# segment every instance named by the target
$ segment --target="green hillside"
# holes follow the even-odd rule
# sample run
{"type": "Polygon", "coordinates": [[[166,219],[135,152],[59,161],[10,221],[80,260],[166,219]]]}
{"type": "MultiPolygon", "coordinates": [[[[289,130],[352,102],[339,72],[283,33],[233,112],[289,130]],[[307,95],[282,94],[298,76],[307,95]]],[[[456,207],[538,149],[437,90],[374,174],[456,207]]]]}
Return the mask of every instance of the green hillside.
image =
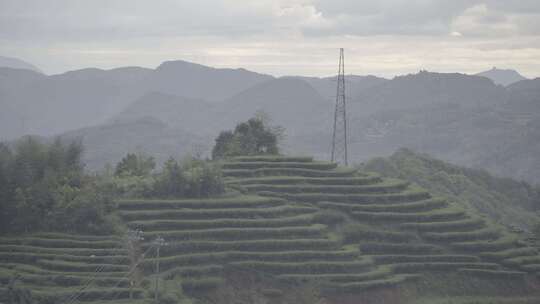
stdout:
{"type": "Polygon", "coordinates": [[[386,177],[398,178],[416,183],[434,194],[448,198],[473,212],[477,212],[488,216],[494,220],[508,226],[516,226],[526,230],[531,230],[540,220],[536,212],[540,207],[540,188],[513,179],[495,177],[484,171],[452,165],[424,154],[418,154],[406,149],[400,149],[388,158],[375,158],[361,166],[362,169],[377,172],[386,177]]]}
{"type": "MultiPolygon", "coordinates": [[[[155,239],[162,236],[167,244],[160,249],[158,278],[162,289],[161,302],[189,301],[188,296],[204,303],[225,303],[230,291],[244,292],[254,286],[265,286],[254,291],[260,301],[270,303],[304,303],[287,298],[287,289],[298,292],[307,286],[316,291],[316,297],[332,300],[347,296],[366,299],[367,303],[380,303],[373,299],[386,299],[388,303],[406,303],[408,299],[441,295],[478,297],[504,295],[533,301],[538,283],[536,277],[540,270],[540,258],[536,249],[528,247],[513,234],[455,203],[433,195],[419,187],[398,179],[383,178],[376,174],[338,167],[333,163],[314,161],[309,157],[237,157],[222,163],[223,173],[230,191],[221,197],[196,199],[123,199],[118,201],[118,214],[128,228],[144,230],[144,239],[140,244],[139,252],[146,253],[140,263],[124,245],[125,241],[118,237],[98,237],[61,234],[43,234],[1,238],[0,272],[4,299],[13,277],[18,276],[18,288],[31,290],[32,296],[47,298],[52,303],[83,301],[114,303],[132,298],[152,299],[156,268],[155,239]],[[244,274],[241,281],[233,276],[239,273],[244,274]],[[252,274],[257,278],[244,283],[252,274]],[[180,295],[170,295],[174,291],[180,291],[180,295]]],[[[235,303],[253,303],[255,298],[245,299],[235,298],[235,303]]]]}

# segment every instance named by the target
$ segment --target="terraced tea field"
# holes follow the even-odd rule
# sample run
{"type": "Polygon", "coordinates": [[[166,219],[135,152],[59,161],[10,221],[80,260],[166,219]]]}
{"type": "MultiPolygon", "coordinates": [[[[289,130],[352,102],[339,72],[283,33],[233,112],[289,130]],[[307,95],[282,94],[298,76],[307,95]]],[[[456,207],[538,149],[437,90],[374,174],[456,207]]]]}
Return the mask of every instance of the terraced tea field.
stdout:
{"type": "Polygon", "coordinates": [[[474,215],[401,180],[383,179],[376,175],[338,167],[333,163],[313,161],[310,157],[239,157],[222,164],[227,185],[236,191],[219,198],[170,200],[126,199],[118,201],[118,212],[128,228],[145,231],[141,251],[149,252],[138,267],[133,267],[122,238],[82,236],[62,234],[41,234],[22,237],[5,237],[0,239],[0,277],[4,293],[14,275],[35,295],[52,299],[57,302],[90,301],[106,302],[145,296],[156,265],[153,241],[160,236],[168,243],[159,249],[159,278],[180,280],[184,293],[199,294],[211,290],[223,282],[224,274],[230,271],[251,271],[276,281],[291,284],[313,283],[327,294],[358,293],[383,287],[398,286],[404,282],[422,278],[423,274],[453,272],[484,279],[522,281],[534,278],[540,270],[540,258],[536,249],[524,246],[512,235],[481,217],[474,215]],[[144,278],[131,289],[129,279],[134,270],[141,272],[144,278]]]}
{"type": "Polygon", "coordinates": [[[0,239],[0,281],[2,285],[0,292],[0,298],[6,301],[11,280],[17,277],[19,287],[23,287],[30,290],[33,299],[49,303],[68,303],[78,301],[98,301],[139,298],[143,295],[143,290],[136,288],[129,288],[130,282],[130,262],[121,240],[113,237],[86,236],[52,233],[34,234],[29,237],[4,237],[0,239]]]}
{"type": "MultiPolygon", "coordinates": [[[[356,172],[340,168],[330,163],[316,162],[309,158],[258,158],[243,157],[224,164],[224,173],[230,177],[229,182],[249,193],[268,197],[285,199],[291,204],[304,203],[325,210],[337,210],[349,216],[348,222],[361,224],[357,230],[343,238],[342,246],[358,248],[362,259],[370,259],[378,270],[385,269],[385,275],[368,279],[357,285],[354,281],[342,280],[338,285],[352,291],[360,291],[358,287],[371,282],[399,282],[399,277],[404,275],[417,276],[425,272],[455,271],[472,276],[494,279],[509,279],[522,280],[528,275],[536,275],[540,261],[537,250],[521,245],[515,237],[492,225],[482,218],[469,214],[465,211],[450,204],[443,199],[433,197],[423,190],[400,180],[382,179],[376,175],[356,172]]],[[[297,275],[293,278],[305,280],[320,278],[316,275],[297,275]]]]}
{"type": "MultiPolygon", "coordinates": [[[[126,220],[129,227],[142,229],[149,240],[159,235],[168,241],[168,245],[162,248],[160,262],[165,277],[181,276],[185,290],[200,291],[214,286],[219,283],[224,269],[253,269],[272,277],[293,280],[301,280],[305,278],[329,279],[333,282],[363,283],[367,286],[366,282],[384,277],[387,272],[377,267],[371,258],[360,256],[358,248],[354,246],[342,246],[340,242],[331,236],[328,227],[322,223],[320,209],[309,204],[298,203],[292,204],[281,198],[244,195],[226,198],[202,200],[154,201],[127,200],[120,202],[121,215],[126,220]]],[[[148,259],[143,266],[150,271],[154,263],[154,259],[148,259]]],[[[400,276],[400,280],[409,276],[400,276]]]]}

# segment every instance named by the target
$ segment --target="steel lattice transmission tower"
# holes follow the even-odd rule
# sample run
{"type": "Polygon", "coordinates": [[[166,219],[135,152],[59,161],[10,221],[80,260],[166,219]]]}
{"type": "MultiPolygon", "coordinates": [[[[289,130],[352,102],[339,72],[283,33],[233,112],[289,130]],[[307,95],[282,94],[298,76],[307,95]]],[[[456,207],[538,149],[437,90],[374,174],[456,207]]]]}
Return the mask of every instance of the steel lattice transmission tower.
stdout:
{"type": "Polygon", "coordinates": [[[347,124],[346,107],[345,84],[344,59],[344,49],[341,47],[340,52],[339,66],[337,80],[337,89],[335,109],[332,144],[331,161],[339,163],[343,165],[348,165],[348,151],[347,124]]]}

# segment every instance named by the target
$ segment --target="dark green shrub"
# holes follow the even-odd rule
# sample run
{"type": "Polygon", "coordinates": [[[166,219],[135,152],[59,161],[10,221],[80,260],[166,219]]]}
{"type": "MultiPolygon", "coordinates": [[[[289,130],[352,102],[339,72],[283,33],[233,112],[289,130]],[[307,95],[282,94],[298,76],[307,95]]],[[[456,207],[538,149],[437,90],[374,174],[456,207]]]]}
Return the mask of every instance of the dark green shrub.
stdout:
{"type": "Polygon", "coordinates": [[[141,155],[137,155],[132,153],[128,153],[116,166],[115,175],[120,176],[148,176],[155,167],[155,162],[152,157],[148,157],[141,155]]]}
{"type": "Polygon", "coordinates": [[[274,274],[289,273],[332,273],[339,272],[350,273],[362,271],[372,266],[371,262],[366,260],[367,261],[348,261],[328,262],[324,261],[302,262],[269,262],[251,261],[233,262],[229,265],[236,267],[240,269],[255,269],[260,271],[274,274]]]}
{"type": "Polygon", "coordinates": [[[157,175],[152,194],[153,196],[170,198],[181,197],[207,197],[220,194],[224,192],[224,184],[222,178],[221,171],[217,164],[195,159],[186,159],[182,164],[171,158],[165,164],[162,172],[157,175]]]}
{"type": "Polygon", "coordinates": [[[321,162],[256,162],[228,162],[224,163],[223,168],[226,169],[261,169],[265,168],[282,169],[295,169],[318,170],[329,170],[334,169],[337,167],[336,163],[326,162],[319,161],[321,162]]]}
{"type": "Polygon", "coordinates": [[[394,264],[393,267],[394,272],[399,273],[417,273],[421,272],[442,271],[456,271],[460,268],[484,269],[489,270],[495,270],[499,268],[498,264],[489,263],[467,262],[426,262],[422,263],[408,263],[394,264]]]}
{"type": "Polygon", "coordinates": [[[0,189],[0,222],[6,225],[2,231],[27,232],[39,230],[52,230],[71,231],[89,233],[112,233],[114,224],[108,223],[107,216],[114,208],[110,195],[106,188],[102,188],[95,177],[84,174],[81,160],[82,146],[79,142],[64,144],[59,139],[49,144],[42,143],[30,136],[19,141],[13,150],[0,144],[0,181],[3,185],[0,189]]]}
{"type": "Polygon", "coordinates": [[[235,208],[213,209],[197,209],[189,210],[176,209],[151,211],[143,210],[121,212],[121,216],[128,221],[146,219],[144,220],[161,219],[182,219],[186,220],[195,219],[208,219],[231,218],[271,218],[282,215],[296,215],[304,213],[311,213],[317,210],[316,208],[305,206],[277,206],[279,207],[261,208],[235,208]]]}
{"type": "Polygon", "coordinates": [[[361,252],[365,254],[432,254],[439,253],[443,250],[437,246],[425,244],[403,243],[389,243],[369,242],[359,244],[361,252]]]}
{"type": "Polygon", "coordinates": [[[501,238],[497,240],[489,241],[491,240],[483,240],[466,242],[452,243],[451,246],[458,250],[469,252],[489,252],[500,251],[512,248],[516,246],[516,241],[518,240],[511,237],[504,237],[506,238],[501,238]]]}
{"type": "Polygon", "coordinates": [[[222,282],[222,278],[214,278],[211,277],[207,278],[196,279],[186,280],[182,280],[182,288],[185,293],[190,294],[204,292],[208,291],[208,290],[217,288],[222,282]]]}
{"type": "Polygon", "coordinates": [[[256,251],[274,251],[297,250],[307,250],[311,249],[316,250],[332,249],[338,246],[337,242],[324,239],[295,239],[291,240],[273,239],[268,239],[266,240],[229,241],[186,241],[175,243],[171,243],[166,247],[162,247],[162,252],[166,255],[185,253],[190,253],[214,251],[247,251],[251,252],[256,251]]]}
{"type": "Polygon", "coordinates": [[[232,159],[233,161],[250,162],[260,161],[265,162],[311,162],[313,161],[313,157],[305,156],[291,156],[271,155],[261,155],[257,156],[241,156],[235,157],[232,159]]]}
{"type": "Polygon", "coordinates": [[[243,177],[253,177],[276,176],[290,176],[313,177],[353,177],[356,172],[356,170],[352,168],[339,168],[332,170],[317,170],[313,169],[293,168],[260,168],[251,170],[247,169],[224,169],[224,173],[226,176],[243,177]]]}
{"type": "Polygon", "coordinates": [[[402,243],[411,241],[417,239],[416,235],[410,233],[398,232],[382,230],[374,230],[364,225],[355,223],[353,224],[349,224],[343,227],[342,233],[343,241],[346,243],[353,243],[363,241],[369,241],[392,242],[400,242],[402,243]]]}
{"type": "Polygon", "coordinates": [[[422,236],[427,240],[435,242],[461,242],[479,240],[488,240],[497,238],[499,236],[499,232],[490,228],[480,229],[480,230],[460,232],[435,232],[423,233],[422,236]]]}
{"type": "Polygon", "coordinates": [[[491,270],[485,269],[459,269],[459,272],[468,276],[475,276],[490,279],[523,279],[526,274],[527,273],[516,271],[491,270]]]}
{"type": "Polygon", "coordinates": [[[297,226],[303,226],[308,225],[313,222],[320,222],[313,220],[313,216],[309,214],[288,217],[264,219],[265,220],[255,219],[222,219],[200,220],[184,220],[180,221],[172,220],[146,220],[129,222],[128,226],[135,228],[140,228],[146,231],[146,230],[189,229],[196,229],[229,228],[251,228],[297,226]]]}
{"type": "Polygon", "coordinates": [[[279,238],[308,238],[321,236],[324,226],[320,225],[314,225],[305,227],[252,228],[224,228],[201,230],[187,230],[173,231],[157,232],[155,233],[149,232],[144,235],[149,238],[153,238],[160,235],[169,240],[239,240],[256,239],[279,238]]]}
{"type": "Polygon", "coordinates": [[[313,219],[314,222],[329,225],[336,225],[341,223],[345,221],[346,217],[343,213],[337,211],[331,210],[323,210],[314,214],[313,219]]]}
{"type": "Polygon", "coordinates": [[[246,155],[278,154],[278,140],[281,135],[279,130],[267,126],[262,118],[257,117],[249,119],[247,122],[240,123],[235,127],[234,131],[224,131],[220,133],[212,150],[212,158],[217,159],[235,156],[246,155]]]}

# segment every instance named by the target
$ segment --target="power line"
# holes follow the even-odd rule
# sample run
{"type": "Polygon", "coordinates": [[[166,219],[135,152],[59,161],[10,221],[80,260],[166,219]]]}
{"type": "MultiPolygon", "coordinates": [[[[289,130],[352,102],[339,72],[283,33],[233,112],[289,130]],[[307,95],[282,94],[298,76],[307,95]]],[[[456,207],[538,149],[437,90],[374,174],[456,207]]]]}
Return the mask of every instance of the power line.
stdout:
{"type": "MultiPolygon", "coordinates": [[[[151,244],[141,256],[141,258],[133,265],[129,271],[125,276],[120,278],[116,284],[111,289],[115,289],[119,286],[123,279],[130,277],[140,263],[142,263],[146,255],[154,246],[154,244],[151,244]]],[[[117,292],[112,295],[114,296],[110,299],[113,300],[118,296],[119,292],[118,290],[117,292]]],[[[105,299],[106,294],[105,294],[98,300],[100,301],[105,299]]]]}
{"type": "Polygon", "coordinates": [[[332,142],[331,161],[347,166],[348,164],[348,149],[347,126],[346,107],[345,84],[344,59],[344,49],[340,47],[340,54],[337,81],[337,88],[334,118],[333,133],[332,142]]]}
{"type": "Polygon", "coordinates": [[[67,297],[66,303],[69,304],[73,304],[85,291],[93,282],[97,278],[99,273],[103,272],[105,268],[105,265],[101,265],[96,268],[96,269],[93,276],[88,278],[84,281],[83,282],[82,287],[75,293],[67,297]]]}
{"type": "MultiPolygon", "coordinates": [[[[90,278],[83,284],[84,286],[78,290],[76,294],[71,295],[66,302],[68,304],[73,304],[78,302],[79,297],[83,295],[88,287],[97,279],[99,274],[105,270],[106,265],[100,265],[96,270],[93,277],[90,278]]],[[[145,239],[142,237],[143,233],[141,230],[128,230],[127,237],[129,243],[142,240],[145,239]]],[[[141,259],[134,264],[131,269],[126,276],[120,278],[113,288],[118,287],[122,280],[132,275],[136,268],[142,261],[146,253],[152,249],[153,245],[152,245],[141,255],[141,259]]],[[[128,246],[132,246],[130,243],[128,246]]]]}
{"type": "MultiPolygon", "coordinates": [[[[99,274],[103,272],[107,266],[107,265],[103,264],[99,266],[98,266],[94,272],[93,276],[88,278],[84,281],[82,285],[83,285],[77,292],[67,297],[66,302],[67,304],[71,304],[75,303],[82,294],[84,294],[85,290],[97,279],[99,274]]],[[[90,257],[94,257],[93,255],[90,257]]]]}

